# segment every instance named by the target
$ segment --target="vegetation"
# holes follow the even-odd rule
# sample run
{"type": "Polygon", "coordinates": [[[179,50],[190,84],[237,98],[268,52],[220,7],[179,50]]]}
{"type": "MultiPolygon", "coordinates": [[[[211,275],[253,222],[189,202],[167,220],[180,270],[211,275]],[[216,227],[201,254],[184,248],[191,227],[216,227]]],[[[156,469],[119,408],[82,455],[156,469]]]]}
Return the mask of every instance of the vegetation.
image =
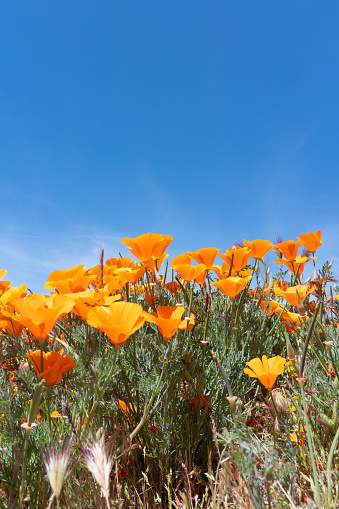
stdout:
{"type": "Polygon", "coordinates": [[[89,269],[81,265],[68,270],[56,270],[48,277],[45,287],[51,295],[30,294],[25,285],[14,287],[3,279],[7,271],[0,271],[0,374],[0,507],[13,509],[57,507],[74,508],[265,508],[314,507],[331,509],[338,506],[338,373],[339,365],[337,323],[339,310],[332,264],[327,262],[317,273],[314,254],[321,245],[321,232],[302,234],[298,240],[275,243],[258,240],[229,248],[224,255],[214,247],[183,254],[167,263],[165,251],[173,238],[168,235],[149,234],[122,241],[137,258],[110,258],[89,269]],[[272,277],[264,255],[274,248],[280,270],[272,277]],[[303,282],[304,264],[314,264],[313,278],[303,282]]]}

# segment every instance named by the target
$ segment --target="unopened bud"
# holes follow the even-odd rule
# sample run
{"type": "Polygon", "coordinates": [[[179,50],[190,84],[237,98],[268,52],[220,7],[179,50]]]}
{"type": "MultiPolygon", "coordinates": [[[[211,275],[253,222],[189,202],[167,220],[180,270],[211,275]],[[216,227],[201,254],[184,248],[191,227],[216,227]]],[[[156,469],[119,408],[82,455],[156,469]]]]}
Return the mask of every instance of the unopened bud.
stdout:
{"type": "Polygon", "coordinates": [[[205,374],[201,374],[199,377],[197,385],[197,391],[198,395],[201,395],[203,392],[205,384],[206,379],[206,375],[205,374]]]}
{"type": "Polygon", "coordinates": [[[298,292],[299,291],[296,291],[297,297],[297,310],[299,317],[304,318],[306,317],[306,312],[305,308],[303,304],[303,302],[298,292]]]}
{"type": "Polygon", "coordinates": [[[183,370],[182,372],[181,370],[181,374],[180,372],[182,378],[186,381],[190,383],[194,382],[193,381],[193,379],[191,375],[188,371],[189,370],[183,370]]]}
{"type": "Polygon", "coordinates": [[[289,338],[286,334],[286,339],[287,355],[289,360],[294,361],[296,357],[296,355],[289,338]]]}
{"type": "Polygon", "coordinates": [[[195,359],[191,359],[188,369],[190,374],[192,375],[194,373],[196,365],[196,363],[195,359]]]}

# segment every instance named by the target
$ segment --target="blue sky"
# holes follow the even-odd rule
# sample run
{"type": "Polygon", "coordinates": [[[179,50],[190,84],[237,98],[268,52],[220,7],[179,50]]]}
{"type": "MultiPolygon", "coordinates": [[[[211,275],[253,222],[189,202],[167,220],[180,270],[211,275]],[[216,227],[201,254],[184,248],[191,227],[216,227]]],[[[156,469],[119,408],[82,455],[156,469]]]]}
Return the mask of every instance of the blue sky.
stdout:
{"type": "Polygon", "coordinates": [[[83,263],[89,267],[97,264],[100,250],[104,246],[106,258],[128,252],[119,240],[150,232],[174,235],[168,251],[171,256],[203,247],[217,247],[224,251],[237,240],[263,238],[275,241],[277,234],[288,240],[308,231],[323,230],[324,245],[319,249],[319,262],[333,258],[339,263],[338,204],[339,122],[338,1],[233,0],[160,2],[153,0],[41,1],[26,2],[11,0],[0,5],[0,154],[2,210],[0,260],[13,284],[27,283],[33,292],[41,292],[49,272],[83,263]]]}

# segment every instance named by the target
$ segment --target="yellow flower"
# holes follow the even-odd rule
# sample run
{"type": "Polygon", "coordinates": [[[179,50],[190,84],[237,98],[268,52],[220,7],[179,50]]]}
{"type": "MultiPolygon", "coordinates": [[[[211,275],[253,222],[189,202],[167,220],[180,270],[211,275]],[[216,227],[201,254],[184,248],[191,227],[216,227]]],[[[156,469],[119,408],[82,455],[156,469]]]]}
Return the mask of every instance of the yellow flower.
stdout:
{"type": "Polygon", "coordinates": [[[62,417],[59,413],[58,411],[54,411],[51,413],[51,417],[53,418],[57,418],[62,417]]]}

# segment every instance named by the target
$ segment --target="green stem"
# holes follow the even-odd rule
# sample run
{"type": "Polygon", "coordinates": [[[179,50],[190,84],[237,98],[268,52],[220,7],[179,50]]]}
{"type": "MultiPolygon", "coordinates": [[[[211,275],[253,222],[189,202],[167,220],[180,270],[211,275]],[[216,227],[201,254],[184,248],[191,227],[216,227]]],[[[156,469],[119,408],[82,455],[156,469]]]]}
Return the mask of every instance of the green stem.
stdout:
{"type": "Polygon", "coordinates": [[[331,506],[332,500],[331,479],[331,474],[332,476],[331,470],[334,453],[335,453],[339,437],[339,427],[338,429],[332,443],[328,458],[326,471],[327,473],[328,495],[329,506],[331,506]]]}
{"type": "Polygon", "coordinates": [[[159,400],[151,411],[151,409],[152,405],[157,394],[162,381],[164,376],[165,371],[167,364],[168,363],[164,362],[163,365],[162,371],[158,380],[157,385],[146,407],[141,420],[137,426],[130,435],[130,439],[131,441],[136,434],[137,434],[147,421],[149,414],[153,413],[155,409],[158,405],[160,402],[159,400]]]}
{"type": "MultiPolygon", "coordinates": [[[[26,478],[28,447],[28,442],[31,431],[31,429],[26,429],[23,448],[23,459],[22,468],[21,483],[20,487],[19,496],[20,505],[24,504],[23,503],[24,491],[26,478]]],[[[44,383],[42,380],[36,387],[32,399],[28,416],[28,426],[31,426],[36,417],[42,393],[44,387],[44,383]]]]}
{"type": "Polygon", "coordinates": [[[305,422],[306,426],[307,439],[308,443],[308,447],[311,459],[312,468],[313,476],[315,486],[317,505],[319,509],[321,506],[320,489],[318,475],[316,467],[313,447],[313,443],[310,430],[310,424],[307,413],[307,408],[305,396],[304,387],[301,387],[302,400],[303,404],[305,422]]]}
{"type": "Polygon", "coordinates": [[[103,385],[101,389],[95,398],[91,409],[82,432],[81,434],[81,438],[85,435],[87,431],[96,409],[101,400],[102,397],[112,376],[116,366],[116,362],[118,353],[119,345],[115,345],[115,349],[113,361],[111,368],[103,385]]]}

